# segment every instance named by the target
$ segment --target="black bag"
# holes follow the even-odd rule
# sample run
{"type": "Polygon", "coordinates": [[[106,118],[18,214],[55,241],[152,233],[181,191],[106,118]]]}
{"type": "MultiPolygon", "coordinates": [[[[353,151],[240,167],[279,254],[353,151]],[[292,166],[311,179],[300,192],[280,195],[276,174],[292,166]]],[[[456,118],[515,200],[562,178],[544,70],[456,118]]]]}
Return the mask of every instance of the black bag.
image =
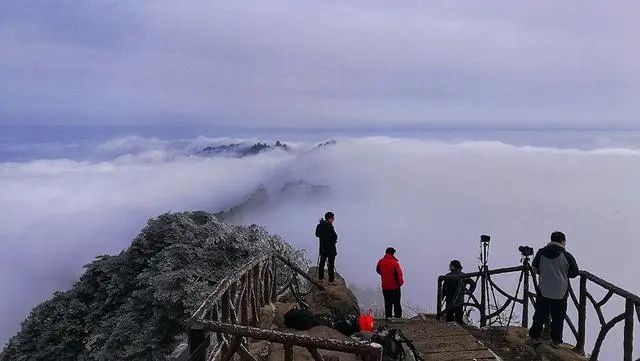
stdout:
{"type": "Polygon", "coordinates": [[[286,327],[291,328],[298,330],[308,330],[315,326],[317,323],[314,316],[311,311],[307,310],[297,309],[290,309],[284,316],[284,322],[286,327]]]}
{"type": "Polygon", "coordinates": [[[348,315],[342,320],[338,321],[333,324],[333,327],[341,333],[347,336],[351,336],[355,333],[360,331],[356,315],[348,315]]]}
{"type": "Polygon", "coordinates": [[[380,344],[383,348],[383,361],[402,361],[406,359],[406,354],[403,345],[403,340],[398,333],[398,330],[394,329],[388,329],[381,331],[375,332],[371,337],[371,341],[380,344]]]}

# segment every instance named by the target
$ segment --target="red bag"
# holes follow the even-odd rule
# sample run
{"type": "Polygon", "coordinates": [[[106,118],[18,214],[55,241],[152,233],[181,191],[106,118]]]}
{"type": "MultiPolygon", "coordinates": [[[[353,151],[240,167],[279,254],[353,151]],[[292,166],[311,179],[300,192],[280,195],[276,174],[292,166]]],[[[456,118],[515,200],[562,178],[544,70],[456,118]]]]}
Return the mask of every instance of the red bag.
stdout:
{"type": "Polygon", "coordinates": [[[372,310],[369,310],[368,314],[361,315],[359,318],[358,322],[360,330],[361,331],[373,332],[374,330],[374,318],[372,314],[372,310]]]}

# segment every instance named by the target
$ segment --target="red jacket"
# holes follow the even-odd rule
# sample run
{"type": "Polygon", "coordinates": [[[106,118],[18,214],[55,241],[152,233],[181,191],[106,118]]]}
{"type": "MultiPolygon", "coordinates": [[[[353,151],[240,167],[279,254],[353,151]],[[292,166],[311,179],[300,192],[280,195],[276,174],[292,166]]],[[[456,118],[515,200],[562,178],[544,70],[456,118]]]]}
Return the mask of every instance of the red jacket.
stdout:
{"type": "Polygon", "coordinates": [[[383,290],[394,290],[400,288],[404,283],[402,270],[398,261],[393,255],[389,254],[385,254],[385,256],[381,259],[379,261],[376,268],[377,273],[381,275],[382,287],[383,290]]]}

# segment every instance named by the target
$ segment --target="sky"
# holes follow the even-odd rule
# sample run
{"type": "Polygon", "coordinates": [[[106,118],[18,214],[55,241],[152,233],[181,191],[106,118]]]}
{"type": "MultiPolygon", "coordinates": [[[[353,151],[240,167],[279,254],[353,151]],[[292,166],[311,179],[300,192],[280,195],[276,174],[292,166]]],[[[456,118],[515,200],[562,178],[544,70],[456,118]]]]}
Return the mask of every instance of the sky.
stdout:
{"type": "Polygon", "coordinates": [[[634,41],[640,27],[635,17],[640,7],[636,1],[539,1],[525,4],[508,1],[317,1],[270,0],[248,1],[35,1],[7,0],[0,2],[0,125],[187,125],[279,129],[405,128],[612,129],[640,128],[640,86],[640,52],[634,41]]]}

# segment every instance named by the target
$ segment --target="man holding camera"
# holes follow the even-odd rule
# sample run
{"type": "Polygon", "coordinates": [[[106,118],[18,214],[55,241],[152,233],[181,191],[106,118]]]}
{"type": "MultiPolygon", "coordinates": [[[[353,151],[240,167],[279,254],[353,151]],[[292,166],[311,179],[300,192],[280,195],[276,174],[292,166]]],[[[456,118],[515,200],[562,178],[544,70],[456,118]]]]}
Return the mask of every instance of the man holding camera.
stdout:
{"type": "Polygon", "coordinates": [[[551,316],[551,338],[554,347],[562,344],[564,321],[567,309],[567,301],[569,285],[569,279],[578,276],[578,266],[575,259],[566,249],[566,236],[561,232],[552,232],[551,241],[548,245],[537,252],[532,262],[533,272],[539,274],[539,281],[533,323],[529,331],[530,344],[541,343],[540,338],[543,327],[547,320],[551,316]]]}

